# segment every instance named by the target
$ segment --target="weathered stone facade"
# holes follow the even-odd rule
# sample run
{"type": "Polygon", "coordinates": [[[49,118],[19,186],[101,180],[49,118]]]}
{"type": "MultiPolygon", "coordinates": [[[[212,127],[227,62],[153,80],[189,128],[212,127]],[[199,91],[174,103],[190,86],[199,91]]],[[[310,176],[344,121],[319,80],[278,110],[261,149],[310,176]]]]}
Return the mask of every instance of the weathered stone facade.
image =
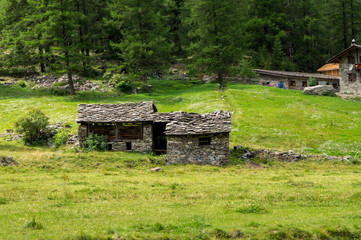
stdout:
{"type": "Polygon", "coordinates": [[[270,86],[275,87],[279,87],[279,83],[282,83],[282,88],[288,89],[299,90],[304,90],[305,87],[307,87],[307,83],[310,77],[314,78],[318,85],[328,85],[333,86],[337,91],[339,88],[339,77],[315,73],[304,73],[296,72],[276,71],[270,70],[256,69],[254,70],[258,75],[259,73],[258,80],[259,85],[270,86]]]}
{"type": "Polygon", "coordinates": [[[167,153],[166,162],[170,164],[201,164],[222,165],[228,162],[229,156],[229,133],[220,133],[216,134],[194,135],[183,136],[175,135],[171,136],[167,136],[167,153]],[[210,138],[210,145],[200,145],[200,138],[210,138]]]}
{"type": "MultiPolygon", "coordinates": [[[[352,67],[354,65],[348,63],[348,57],[346,56],[340,59],[340,69],[339,67],[340,79],[341,93],[346,94],[351,94],[359,96],[361,95],[361,73],[357,71],[356,71],[354,67],[352,67]],[[353,74],[357,78],[350,80],[349,78],[349,74],[353,74]],[[352,68],[350,71],[351,66],[352,68]]],[[[359,50],[360,49],[356,49],[351,53],[355,55],[360,55],[359,50]]]]}
{"type": "Polygon", "coordinates": [[[78,105],[77,121],[80,125],[78,130],[79,142],[82,147],[90,133],[94,133],[107,137],[108,150],[119,151],[137,151],[145,153],[153,151],[157,153],[163,153],[167,152],[167,162],[170,164],[183,164],[187,163],[196,164],[202,164],[223,165],[228,161],[229,155],[229,132],[231,132],[231,117],[229,112],[219,111],[204,114],[180,112],[158,113],[156,108],[152,102],[142,102],[138,103],[112,104],[82,104],[78,105]]]}
{"type": "Polygon", "coordinates": [[[357,45],[353,39],[352,45],[330,59],[326,62],[330,64],[332,63],[336,64],[339,63],[340,87],[340,94],[348,94],[357,96],[361,96],[361,74],[360,70],[355,66],[361,64],[361,45],[357,45]]]}

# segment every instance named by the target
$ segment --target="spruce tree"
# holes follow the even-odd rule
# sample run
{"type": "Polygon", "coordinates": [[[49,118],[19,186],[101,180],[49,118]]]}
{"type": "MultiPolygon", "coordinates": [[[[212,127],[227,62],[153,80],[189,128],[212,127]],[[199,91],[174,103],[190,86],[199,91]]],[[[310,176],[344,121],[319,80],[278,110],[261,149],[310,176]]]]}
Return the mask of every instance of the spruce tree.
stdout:
{"type": "Polygon", "coordinates": [[[243,19],[245,6],[242,1],[232,0],[227,1],[219,0],[189,0],[187,7],[191,10],[190,21],[192,27],[190,30],[191,44],[189,49],[189,53],[192,59],[192,66],[193,70],[200,74],[208,74],[215,73],[219,82],[223,82],[223,77],[237,69],[242,58],[243,42],[243,19]]]}
{"type": "Polygon", "coordinates": [[[160,71],[166,66],[170,58],[170,45],[167,39],[168,29],[164,18],[161,14],[162,6],[162,1],[158,0],[151,0],[147,1],[139,0],[121,0],[113,2],[110,6],[112,10],[111,13],[114,20],[118,26],[122,36],[121,41],[112,43],[112,47],[117,50],[122,63],[122,68],[128,73],[128,77],[133,81],[142,80],[146,82],[148,77],[153,73],[160,71]]]}

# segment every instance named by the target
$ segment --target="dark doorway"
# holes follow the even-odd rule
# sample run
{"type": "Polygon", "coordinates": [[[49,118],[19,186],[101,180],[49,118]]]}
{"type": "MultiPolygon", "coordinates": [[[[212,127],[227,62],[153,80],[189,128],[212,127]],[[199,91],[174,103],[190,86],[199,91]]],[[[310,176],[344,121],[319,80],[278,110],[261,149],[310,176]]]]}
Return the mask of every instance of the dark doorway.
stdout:
{"type": "Polygon", "coordinates": [[[153,151],[157,154],[162,154],[166,153],[167,145],[167,141],[165,133],[166,125],[166,123],[154,123],[153,128],[153,151]]]}

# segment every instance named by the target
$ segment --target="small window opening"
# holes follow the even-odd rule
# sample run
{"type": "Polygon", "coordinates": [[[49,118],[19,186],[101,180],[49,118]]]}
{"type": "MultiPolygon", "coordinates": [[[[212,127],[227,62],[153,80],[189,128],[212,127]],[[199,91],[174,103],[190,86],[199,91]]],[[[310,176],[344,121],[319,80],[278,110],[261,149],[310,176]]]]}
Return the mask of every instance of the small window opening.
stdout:
{"type": "Polygon", "coordinates": [[[303,81],[302,84],[303,87],[307,87],[307,81],[303,81]]]}
{"type": "Polygon", "coordinates": [[[270,82],[266,82],[266,85],[270,85],[270,82]]]}
{"type": "Polygon", "coordinates": [[[356,74],[352,73],[349,73],[348,76],[348,80],[351,81],[356,81],[356,74]]]}
{"type": "Polygon", "coordinates": [[[292,86],[296,86],[296,82],[294,81],[290,81],[290,85],[292,86]]]}
{"type": "Polygon", "coordinates": [[[107,144],[107,150],[110,151],[112,150],[112,144],[107,144]]]}
{"type": "Polygon", "coordinates": [[[209,144],[211,144],[211,138],[209,137],[205,137],[207,138],[199,138],[199,146],[211,145],[209,144]]]}
{"type": "Polygon", "coordinates": [[[334,89],[338,89],[338,85],[335,83],[333,84],[332,85],[334,89]]]}
{"type": "Polygon", "coordinates": [[[132,146],[131,142],[126,142],[126,150],[132,150],[132,146]]]}

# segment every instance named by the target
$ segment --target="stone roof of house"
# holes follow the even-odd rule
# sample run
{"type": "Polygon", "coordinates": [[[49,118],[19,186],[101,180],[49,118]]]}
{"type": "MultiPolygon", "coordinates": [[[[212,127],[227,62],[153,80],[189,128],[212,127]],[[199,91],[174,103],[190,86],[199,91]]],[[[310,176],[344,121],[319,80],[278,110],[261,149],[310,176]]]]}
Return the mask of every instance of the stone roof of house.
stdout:
{"type": "Polygon", "coordinates": [[[160,122],[167,123],[166,128],[166,135],[186,135],[203,134],[216,133],[231,132],[231,116],[229,112],[220,111],[204,114],[181,112],[158,113],[156,108],[153,102],[140,102],[138,103],[112,104],[79,104],[76,118],[76,122],[110,123],[123,122],[160,122]]]}
{"type": "Polygon", "coordinates": [[[216,112],[208,113],[202,115],[198,114],[185,115],[185,117],[180,120],[176,120],[169,122],[166,126],[166,132],[165,130],[166,135],[192,135],[203,134],[218,133],[231,132],[231,116],[229,112],[221,111],[216,112]]]}
{"type": "Polygon", "coordinates": [[[312,73],[294,72],[282,71],[268,70],[258,69],[254,69],[254,72],[258,73],[256,74],[261,74],[274,76],[287,77],[292,77],[307,78],[312,77],[316,79],[328,79],[337,80],[340,78],[337,76],[333,76],[317,73],[312,73]]]}
{"type": "Polygon", "coordinates": [[[78,122],[83,122],[106,123],[122,122],[149,121],[153,121],[152,113],[158,112],[153,102],[149,101],[142,101],[144,102],[134,103],[110,104],[79,104],[78,106],[76,120],[78,122]]]}
{"type": "Polygon", "coordinates": [[[361,45],[354,44],[350,44],[352,45],[350,46],[328,60],[327,63],[339,63],[340,59],[344,56],[348,54],[350,52],[356,49],[361,49],[361,45]]]}

